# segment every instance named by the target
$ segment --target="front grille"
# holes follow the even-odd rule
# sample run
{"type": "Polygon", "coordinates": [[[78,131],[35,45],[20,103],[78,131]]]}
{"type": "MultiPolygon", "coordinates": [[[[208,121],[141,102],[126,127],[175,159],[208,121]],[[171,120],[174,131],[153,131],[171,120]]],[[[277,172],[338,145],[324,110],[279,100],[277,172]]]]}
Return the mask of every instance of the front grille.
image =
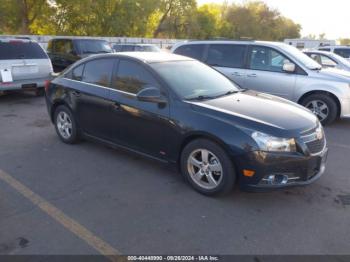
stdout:
{"type": "Polygon", "coordinates": [[[311,129],[302,133],[302,139],[311,154],[317,154],[322,152],[325,146],[326,142],[325,135],[323,131],[322,127],[320,124],[315,128],[311,129]]]}
{"type": "Polygon", "coordinates": [[[317,139],[306,143],[306,145],[308,148],[311,154],[316,154],[322,152],[325,146],[325,138],[323,134],[323,137],[321,139],[317,139]]]}

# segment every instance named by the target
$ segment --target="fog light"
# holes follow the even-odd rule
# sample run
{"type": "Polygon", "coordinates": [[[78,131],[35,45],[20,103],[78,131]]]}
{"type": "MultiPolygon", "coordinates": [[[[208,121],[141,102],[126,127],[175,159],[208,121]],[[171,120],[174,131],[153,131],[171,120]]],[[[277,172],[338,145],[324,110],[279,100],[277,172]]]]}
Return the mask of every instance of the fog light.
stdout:
{"type": "Polygon", "coordinates": [[[288,175],[275,174],[277,175],[270,175],[265,178],[261,179],[268,184],[271,185],[283,185],[287,184],[289,179],[288,180],[288,175]]]}

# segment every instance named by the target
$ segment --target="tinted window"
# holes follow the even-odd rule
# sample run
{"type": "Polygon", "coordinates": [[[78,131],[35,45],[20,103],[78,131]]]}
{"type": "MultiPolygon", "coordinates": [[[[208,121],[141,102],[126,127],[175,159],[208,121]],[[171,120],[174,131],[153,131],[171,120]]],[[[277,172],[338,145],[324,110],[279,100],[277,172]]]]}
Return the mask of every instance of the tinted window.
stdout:
{"type": "Polygon", "coordinates": [[[113,67],[114,61],[114,59],[98,59],[96,60],[90,61],[85,64],[84,72],[83,77],[83,81],[89,83],[109,87],[110,83],[111,75],[113,67]]]}
{"type": "Polygon", "coordinates": [[[260,70],[276,72],[283,72],[283,64],[287,62],[289,62],[288,58],[283,55],[275,50],[267,47],[263,47],[253,46],[251,52],[250,64],[250,68],[254,70],[260,70]]]}
{"type": "Polygon", "coordinates": [[[214,45],[210,45],[208,52],[207,64],[214,66],[224,67],[243,68],[244,64],[244,59],[246,46],[242,45],[231,45],[218,44],[214,45]]]}
{"type": "Polygon", "coordinates": [[[81,81],[82,79],[84,67],[84,64],[81,65],[73,69],[71,74],[71,78],[74,80],[81,81]]]}
{"type": "Polygon", "coordinates": [[[181,46],[174,51],[175,55],[176,54],[187,56],[195,59],[200,60],[202,59],[205,46],[206,45],[198,45],[194,44],[192,45],[185,45],[181,46]]]}
{"type": "Polygon", "coordinates": [[[319,48],[319,50],[326,51],[330,51],[330,48],[319,48]]]}
{"type": "Polygon", "coordinates": [[[109,53],[113,52],[110,46],[107,41],[101,40],[79,40],[76,42],[81,54],[86,54],[105,53],[109,53]]]}
{"type": "Polygon", "coordinates": [[[29,42],[25,42],[14,40],[16,41],[4,42],[0,42],[0,60],[21,59],[45,59],[48,57],[47,56],[44,50],[40,47],[38,43],[29,42]]]}
{"type": "Polygon", "coordinates": [[[124,45],[122,48],[122,52],[134,51],[135,50],[135,46],[129,45],[124,45]]]}
{"type": "Polygon", "coordinates": [[[113,47],[116,52],[121,52],[122,50],[122,45],[114,45],[113,47]]]}
{"type": "Polygon", "coordinates": [[[321,64],[324,66],[331,67],[333,67],[337,66],[337,63],[330,58],[326,56],[322,55],[320,55],[321,60],[321,64]]]}
{"type": "Polygon", "coordinates": [[[336,48],[338,49],[334,49],[334,53],[335,53],[345,58],[350,58],[350,49],[340,48],[336,48]]]}
{"type": "Polygon", "coordinates": [[[152,86],[153,87],[158,87],[157,81],[154,78],[144,67],[139,64],[135,62],[125,60],[121,60],[119,64],[118,71],[117,75],[113,81],[113,88],[126,92],[135,94],[139,92],[143,88],[152,86]]]}
{"type": "Polygon", "coordinates": [[[169,85],[178,95],[185,99],[192,99],[202,97],[208,97],[224,95],[228,92],[233,91],[238,91],[238,88],[226,77],[210,67],[197,61],[180,61],[178,62],[173,62],[153,63],[151,65],[157,72],[169,85]]]}

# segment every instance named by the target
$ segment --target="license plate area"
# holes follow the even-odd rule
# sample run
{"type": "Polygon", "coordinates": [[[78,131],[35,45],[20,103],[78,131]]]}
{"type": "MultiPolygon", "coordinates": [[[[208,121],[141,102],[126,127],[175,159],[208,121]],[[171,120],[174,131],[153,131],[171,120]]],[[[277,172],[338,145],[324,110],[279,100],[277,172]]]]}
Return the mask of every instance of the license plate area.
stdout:
{"type": "Polygon", "coordinates": [[[33,89],[37,88],[37,84],[33,83],[29,83],[31,84],[24,84],[21,86],[23,90],[24,89],[33,89]]]}

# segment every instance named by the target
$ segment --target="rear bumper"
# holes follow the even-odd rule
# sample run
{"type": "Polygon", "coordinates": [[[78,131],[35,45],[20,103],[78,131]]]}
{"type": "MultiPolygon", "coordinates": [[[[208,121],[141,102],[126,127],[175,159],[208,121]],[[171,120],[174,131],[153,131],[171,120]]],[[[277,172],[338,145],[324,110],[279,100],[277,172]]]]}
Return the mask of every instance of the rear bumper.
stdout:
{"type": "Polygon", "coordinates": [[[256,191],[263,191],[271,189],[278,189],[297,186],[304,186],[312,183],[321,177],[325,171],[328,152],[327,147],[321,153],[315,156],[307,156],[300,154],[288,154],[272,153],[257,151],[248,153],[235,159],[239,175],[239,183],[241,188],[256,191]],[[268,178],[272,176],[288,177],[288,180],[281,183],[271,183],[268,178]],[[255,171],[254,175],[250,177],[244,176],[243,169],[255,171]]]}
{"type": "Polygon", "coordinates": [[[51,76],[47,76],[49,77],[35,79],[21,80],[15,81],[10,83],[6,83],[0,82],[0,91],[18,90],[35,89],[39,88],[44,87],[45,83],[45,81],[50,80],[53,78],[51,76]]]}

